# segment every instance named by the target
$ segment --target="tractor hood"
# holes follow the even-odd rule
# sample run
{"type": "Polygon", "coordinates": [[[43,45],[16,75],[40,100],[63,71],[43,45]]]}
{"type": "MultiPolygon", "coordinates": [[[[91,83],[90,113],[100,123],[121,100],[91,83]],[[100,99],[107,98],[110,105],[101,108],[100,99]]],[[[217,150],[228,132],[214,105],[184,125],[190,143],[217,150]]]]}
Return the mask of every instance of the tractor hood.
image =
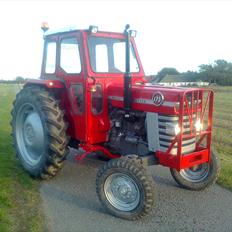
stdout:
{"type": "MultiPolygon", "coordinates": [[[[138,110],[146,112],[154,112],[164,114],[178,114],[177,107],[179,103],[180,95],[184,94],[189,89],[178,87],[172,88],[174,87],[166,87],[156,84],[157,85],[149,84],[145,84],[141,85],[132,85],[131,90],[131,101],[132,105],[131,110],[138,110]]],[[[124,102],[123,89],[123,85],[110,85],[107,92],[108,94],[108,98],[113,106],[115,107],[124,108],[123,100],[124,102]]],[[[196,89],[191,89],[194,90],[196,89]]]]}

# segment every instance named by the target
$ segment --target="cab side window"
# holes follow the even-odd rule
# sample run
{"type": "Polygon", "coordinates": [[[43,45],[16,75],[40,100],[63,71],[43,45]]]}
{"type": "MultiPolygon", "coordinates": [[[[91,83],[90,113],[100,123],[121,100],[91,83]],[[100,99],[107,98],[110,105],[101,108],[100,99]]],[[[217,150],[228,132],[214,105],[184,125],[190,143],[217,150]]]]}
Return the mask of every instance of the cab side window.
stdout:
{"type": "Polygon", "coordinates": [[[45,71],[47,74],[51,74],[55,73],[56,61],[56,42],[48,42],[46,45],[46,56],[45,71]]]}
{"type": "Polygon", "coordinates": [[[67,73],[71,74],[80,73],[81,71],[81,63],[79,50],[79,46],[78,42],[76,38],[66,38],[68,39],[64,39],[61,41],[60,56],[60,67],[67,73]]]}

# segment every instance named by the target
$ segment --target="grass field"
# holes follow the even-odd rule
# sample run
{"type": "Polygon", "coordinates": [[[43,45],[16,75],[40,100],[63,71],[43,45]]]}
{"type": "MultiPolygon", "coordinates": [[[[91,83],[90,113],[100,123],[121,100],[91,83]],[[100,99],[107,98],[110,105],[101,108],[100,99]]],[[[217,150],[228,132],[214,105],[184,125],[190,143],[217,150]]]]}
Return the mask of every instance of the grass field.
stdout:
{"type": "MultiPolygon", "coordinates": [[[[12,145],[12,140],[10,134],[10,113],[12,106],[12,102],[15,96],[15,94],[20,88],[16,85],[2,85],[0,87],[0,232],[5,232],[10,231],[14,232],[31,231],[44,231],[42,216],[39,206],[40,200],[38,191],[39,183],[28,176],[22,169],[16,160],[14,155],[14,151],[12,145]]],[[[214,119],[214,128],[213,145],[219,156],[221,161],[221,172],[218,181],[219,184],[231,190],[232,190],[232,87],[215,87],[216,97],[214,119]]]]}
{"type": "Polygon", "coordinates": [[[220,158],[221,164],[221,170],[219,178],[218,183],[227,188],[232,190],[232,87],[214,87],[215,93],[216,93],[215,100],[214,122],[213,145],[218,154],[220,158]]]}
{"type": "Polygon", "coordinates": [[[1,84],[0,87],[0,232],[6,232],[10,231],[15,232],[44,231],[42,220],[41,212],[39,207],[40,201],[38,190],[38,182],[29,177],[22,169],[15,158],[14,151],[12,145],[12,140],[10,134],[10,113],[12,106],[12,102],[15,96],[15,94],[19,89],[17,85],[5,85],[1,84]]]}

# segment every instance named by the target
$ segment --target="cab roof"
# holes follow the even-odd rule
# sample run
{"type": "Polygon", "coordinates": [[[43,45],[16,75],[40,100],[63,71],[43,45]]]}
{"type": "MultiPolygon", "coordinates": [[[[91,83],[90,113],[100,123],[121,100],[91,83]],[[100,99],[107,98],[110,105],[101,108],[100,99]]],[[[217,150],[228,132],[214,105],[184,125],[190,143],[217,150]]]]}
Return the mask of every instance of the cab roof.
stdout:
{"type": "Polygon", "coordinates": [[[55,30],[50,30],[50,29],[44,33],[45,38],[46,37],[52,35],[71,32],[77,32],[81,30],[79,29],[78,29],[75,27],[66,27],[64,28],[63,28],[55,30]]]}
{"type": "Polygon", "coordinates": [[[80,31],[85,32],[91,32],[91,30],[93,27],[97,28],[97,31],[94,33],[106,33],[118,35],[123,35],[123,33],[118,32],[102,31],[98,31],[98,28],[94,26],[91,26],[87,29],[79,29],[75,26],[70,26],[72,27],[67,27],[55,30],[49,30],[51,29],[47,30],[44,34],[44,38],[46,38],[50,36],[69,33],[82,32],[80,31]]]}

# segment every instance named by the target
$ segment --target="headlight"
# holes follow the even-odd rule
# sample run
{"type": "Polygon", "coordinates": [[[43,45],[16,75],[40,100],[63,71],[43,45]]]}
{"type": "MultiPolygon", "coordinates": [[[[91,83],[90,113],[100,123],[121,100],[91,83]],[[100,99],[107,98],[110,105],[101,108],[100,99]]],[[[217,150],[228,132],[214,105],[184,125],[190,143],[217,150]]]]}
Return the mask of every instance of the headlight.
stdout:
{"type": "Polygon", "coordinates": [[[169,123],[165,123],[166,125],[165,124],[166,128],[166,133],[174,135],[174,134],[177,135],[180,133],[180,128],[178,124],[169,123]]]}
{"type": "Polygon", "coordinates": [[[178,135],[180,132],[180,128],[178,124],[176,124],[175,127],[175,135],[178,135]]]}
{"type": "Polygon", "coordinates": [[[202,130],[203,126],[203,124],[202,124],[200,119],[198,119],[195,124],[195,128],[197,132],[200,132],[202,130]]]}

